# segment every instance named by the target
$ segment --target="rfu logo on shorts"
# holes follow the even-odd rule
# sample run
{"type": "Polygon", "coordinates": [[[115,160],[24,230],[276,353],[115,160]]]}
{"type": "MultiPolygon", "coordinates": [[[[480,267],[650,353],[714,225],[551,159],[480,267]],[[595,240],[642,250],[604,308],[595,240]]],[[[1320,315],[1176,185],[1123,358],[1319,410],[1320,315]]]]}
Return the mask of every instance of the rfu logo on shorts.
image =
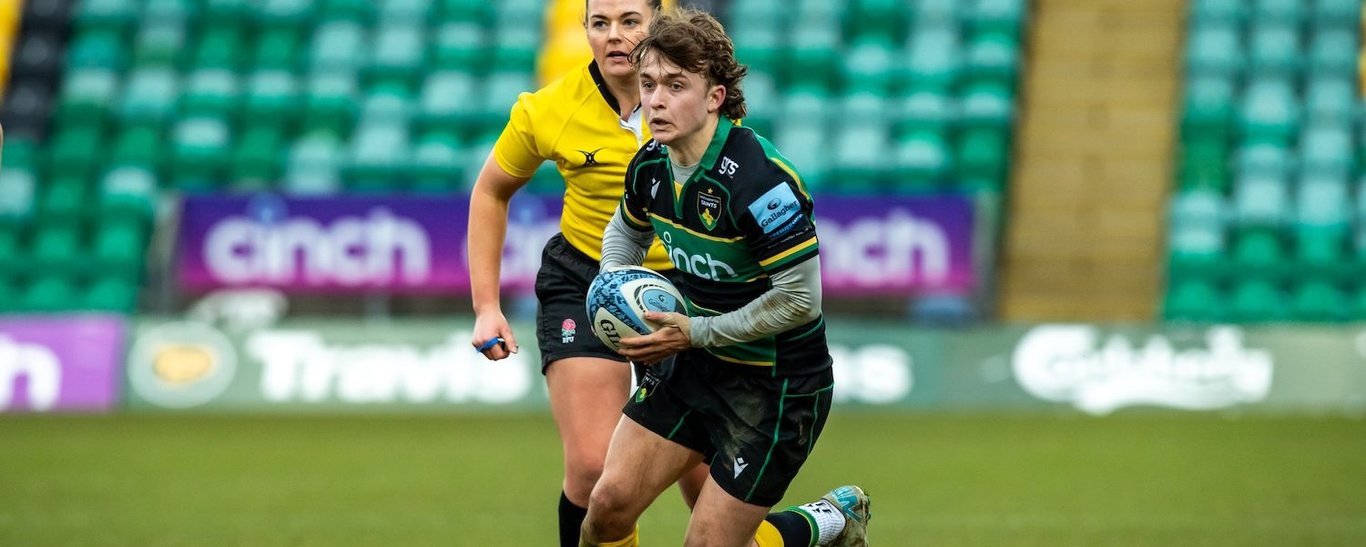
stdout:
{"type": "Polygon", "coordinates": [[[568,344],[574,342],[577,328],[576,322],[571,318],[567,318],[562,321],[561,330],[562,344],[568,344]]]}

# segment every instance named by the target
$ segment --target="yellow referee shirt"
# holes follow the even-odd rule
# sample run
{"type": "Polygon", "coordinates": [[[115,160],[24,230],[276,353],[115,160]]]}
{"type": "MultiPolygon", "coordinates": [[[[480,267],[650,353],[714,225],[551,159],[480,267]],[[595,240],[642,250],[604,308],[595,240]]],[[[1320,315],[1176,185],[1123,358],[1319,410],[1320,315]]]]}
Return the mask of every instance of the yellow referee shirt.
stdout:
{"type": "MultiPolygon", "coordinates": [[[[517,177],[531,177],[544,160],[554,161],[566,184],[561,222],[561,230],[569,244],[596,260],[600,260],[603,231],[621,200],[627,166],[641,145],[649,139],[648,128],[639,121],[640,112],[633,113],[636,130],[628,126],[620,119],[618,103],[607,89],[598,66],[594,62],[533,93],[522,93],[512,108],[509,121],[493,148],[494,158],[507,173],[517,177]]],[[[657,270],[673,268],[659,242],[654,241],[644,266],[657,270]]]]}

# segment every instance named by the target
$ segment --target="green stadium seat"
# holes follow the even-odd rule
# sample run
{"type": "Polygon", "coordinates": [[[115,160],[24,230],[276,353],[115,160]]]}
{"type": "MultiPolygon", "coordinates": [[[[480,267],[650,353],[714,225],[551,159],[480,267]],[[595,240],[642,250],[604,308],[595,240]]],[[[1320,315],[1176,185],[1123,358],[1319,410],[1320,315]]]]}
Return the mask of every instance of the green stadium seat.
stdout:
{"type": "Polygon", "coordinates": [[[1286,179],[1294,174],[1296,167],[1294,152],[1288,147],[1278,143],[1266,142],[1252,142],[1243,145],[1236,151],[1234,159],[1239,177],[1272,177],[1280,179],[1286,179]]]}
{"type": "Polygon", "coordinates": [[[1242,38],[1237,25],[1232,21],[1195,24],[1190,31],[1185,51],[1186,73],[1192,82],[1204,75],[1226,75],[1235,73],[1241,70],[1245,64],[1242,38]]]}
{"type": "Polygon", "coordinates": [[[911,3],[911,19],[915,25],[956,25],[962,18],[968,3],[960,0],[917,0],[911,3]]]}
{"type": "Polygon", "coordinates": [[[1174,195],[1170,205],[1168,244],[1170,267],[1174,278],[1185,279],[1192,277],[1211,278],[1218,276],[1228,257],[1226,243],[1227,207],[1224,197],[1219,191],[1207,187],[1180,191],[1174,195]]]}
{"type": "Polygon", "coordinates": [[[366,58],[366,29],[354,21],[338,20],[323,23],[317,26],[314,31],[310,52],[309,66],[313,72],[340,72],[353,73],[361,69],[366,58]]]}
{"type": "Polygon", "coordinates": [[[248,126],[244,131],[233,153],[231,176],[235,190],[265,190],[271,188],[281,175],[283,167],[285,138],[283,130],[279,126],[264,124],[248,126]]]}
{"type": "Polygon", "coordinates": [[[244,25],[246,19],[253,11],[255,7],[253,4],[254,0],[199,0],[203,3],[202,20],[214,22],[216,26],[227,27],[236,27],[244,25]]]}
{"type": "Polygon", "coordinates": [[[199,18],[201,7],[199,0],[144,0],[141,23],[144,25],[170,22],[183,23],[199,18]]]}
{"type": "Polygon", "coordinates": [[[179,66],[186,57],[187,34],[185,22],[178,20],[150,20],[138,28],[133,49],[133,64],[138,67],[155,66],[174,67],[179,66]]]}
{"type": "Polygon", "coordinates": [[[886,96],[896,86],[900,76],[896,54],[900,51],[893,42],[878,38],[862,37],[846,50],[845,62],[840,64],[845,90],[851,92],[865,91],[886,96]]]}
{"type": "Polygon", "coordinates": [[[118,32],[132,25],[137,21],[138,13],[138,0],[85,0],[79,3],[73,18],[76,27],[81,33],[96,32],[118,32]]]}
{"type": "Polygon", "coordinates": [[[346,173],[347,186],[350,191],[373,192],[392,192],[398,189],[406,177],[403,169],[410,163],[408,135],[403,125],[390,123],[372,123],[358,126],[353,136],[348,154],[351,161],[346,173]]]}
{"type": "Polygon", "coordinates": [[[1010,150],[1008,130],[999,128],[980,128],[966,130],[959,134],[956,142],[954,155],[956,159],[955,165],[960,179],[972,179],[1003,180],[1006,175],[1010,150]]]}
{"type": "Polygon", "coordinates": [[[1012,122],[1014,115],[1014,100],[1009,85],[998,80],[983,80],[968,84],[960,96],[960,105],[959,118],[961,125],[969,127],[1006,127],[1012,122]]]}
{"type": "Polygon", "coordinates": [[[1244,0],[1192,0],[1191,7],[1192,20],[1197,24],[1209,23],[1240,22],[1248,17],[1250,10],[1244,0]]]}
{"type": "Polygon", "coordinates": [[[379,7],[379,19],[382,24],[401,24],[426,25],[433,20],[436,10],[433,0],[391,0],[379,7]]]}
{"type": "Polygon", "coordinates": [[[255,0],[253,14],[259,27],[268,31],[282,29],[295,29],[300,28],[312,22],[316,14],[314,0],[255,0]]]}
{"type": "Polygon", "coordinates": [[[466,175],[466,164],[470,163],[470,170],[474,170],[473,163],[467,162],[459,136],[450,131],[432,131],[419,137],[413,151],[412,166],[412,187],[415,192],[448,192],[458,190],[466,175]]]}
{"type": "Polygon", "coordinates": [[[1362,5],[1361,0],[1318,0],[1315,4],[1315,9],[1313,13],[1315,24],[1320,27],[1327,27],[1333,25],[1343,25],[1350,26],[1356,24],[1361,19],[1362,5]]]}
{"type": "Polygon", "coordinates": [[[786,114],[775,121],[774,144],[787,158],[799,158],[797,169],[808,185],[814,191],[820,189],[828,182],[831,168],[826,137],[827,129],[822,121],[817,117],[795,117],[786,114]]]}
{"type": "Polygon", "coordinates": [[[544,16],[543,0],[503,0],[494,4],[492,14],[495,27],[500,34],[507,29],[519,27],[538,27],[544,16]],[[528,21],[538,23],[533,25],[527,25],[528,21]]]}
{"type": "Polygon", "coordinates": [[[558,172],[554,164],[550,162],[544,162],[537,169],[528,183],[527,187],[530,191],[542,194],[549,194],[562,193],[564,190],[564,181],[562,177],[558,172]]]}
{"type": "Polygon", "coordinates": [[[56,117],[58,125],[67,127],[92,124],[98,126],[110,113],[118,93],[119,75],[113,71],[108,69],[80,69],[67,72],[57,107],[56,117]]]}
{"type": "Polygon", "coordinates": [[[22,138],[16,138],[12,136],[3,143],[3,152],[0,156],[0,162],[6,169],[15,168],[30,170],[36,169],[37,163],[37,147],[33,141],[22,138]]]}
{"type": "Polygon", "coordinates": [[[1321,29],[1312,36],[1311,41],[1308,62],[1311,73],[1336,76],[1353,76],[1357,71],[1360,48],[1358,43],[1359,31],[1349,27],[1340,29],[1321,29]]]}
{"type": "Polygon", "coordinates": [[[137,309],[138,288],[137,284],[113,277],[105,277],[94,282],[84,294],[77,304],[81,309],[119,313],[131,313],[137,309]]]}
{"type": "Polygon", "coordinates": [[[123,69],[127,64],[127,49],[120,35],[116,31],[108,30],[85,32],[73,38],[67,50],[67,66],[71,69],[99,69],[116,70],[123,69]]]}
{"type": "Polygon", "coordinates": [[[1243,322],[1262,322],[1283,321],[1290,318],[1289,305],[1284,291],[1271,281],[1262,279],[1250,279],[1235,283],[1229,303],[1232,320],[1243,322]]]}
{"type": "MultiPolygon", "coordinates": [[[[19,224],[0,218],[0,289],[8,288],[13,292],[13,282],[28,270],[28,265],[21,242],[23,230],[19,224]]],[[[1,306],[0,309],[8,309],[1,306]]]]}
{"type": "Polygon", "coordinates": [[[1226,305],[1218,288],[1212,282],[1196,279],[1181,279],[1173,282],[1166,295],[1163,305],[1163,315],[1166,319],[1176,321],[1212,322],[1225,319],[1224,312],[1226,305]]]}
{"type": "Polygon", "coordinates": [[[1220,190],[1227,188],[1229,176],[1228,161],[1228,146],[1226,141],[1221,135],[1190,137],[1182,141],[1179,151],[1181,164],[1179,182],[1181,189],[1210,188],[1220,190]]]}
{"type": "Polygon", "coordinates": [[[1255,25],[1250,29],[1249,44],[1249,65],[1251,70],[1263,74],[1292,74],[1304,67],[1304,56],[1300,46],[1301,36],[1299,29],[1294,24],[1281,19],[1269,19],[1255,25]]]}
{"type": "Polygon", "coordinates": [[[1344,321],[1349,318],[1350,308],[1346,292],[1341,289],[1337,284],[1324,281],[1315,280],[1302,283],[1295,287],[1291,296],[1291,314],[1294,319],[1300,321],[1316,321],[1335,322],[1344,321]]]}
{"type": "Polygon", "coordinates": [[[143,250],[147,244],[147,223],[135,218],[125,218],[102,219],[93,241],[93,257],[95,265],[99,268],[99,278],[121,280],[128,283],[133,283],[140,279],[143,265],[143,250]]]}
{"type": "Polygon", "coordinates": [[[446,70],[437,70],[428,73],[422,88],[417,115],[418,125],[425,128],[467,126],[477,119],[481,112],[478,107],[479,97],[476,78],[469,73],[446,70]]]}
{"type": "Polygon", "coordinates": [[[946,131],[955,121],[954,110],[956,106],[953,98],[942,92],[931,90],[921,90],[912,92],[900,99],[896,116],[897,134],[902,135],[916,131],[946,131]]]}
{"type": "Polygon", "coordinates": [[[115,138],[108,166],[114,168],[125,166],[133,166],[143,168],[156,173],[165,167],[164,144],[164,139],[161,132],[157,128],[148,126],[128,126],[115,138]]]}
{"type": "Polygon", "coordinates": [[[132,166],[126,166],[112,169],[101,178],[99,188],[98,204],[102,218],[115,220],[132,219],[142,223],[150,223],[155,216],[158,194],[158,181],[155,173],[147,168],[132,166]]]}
{"type": "Polygon", "coordinates": [[[358,120],[359,124],[394,124],[406,126],[414,115],[415,102],[405,87],[394,84],[382,84],[372,88],[362,104],[358,120]]]}
{"type": "Polygon", "coordinates": [[[80,223],[68,221],[60,222],[53,219],[45,219],[42,223],[35,227],[30,244],[29,258],[34,272],[43,272],[43,277],[65,275],[80,276],[84,261],[80,223]]]}
{"type": "Polygon", "coordinates": [[[180,98],[181,102],[180,112],[182,116],[190,117],[201,116],[225,119],[234,119],[237,115],[241,95],[237,76],[232,71],[220,68],[206,68],[193,71],[188,74],[184,82],[184,90],[180,98]]]}
{"type": "Polygon", "coordinates": [[[1350,190],[1346,180],[1329,176],[1317,176],[1309,175],[1297,187],[1294,229],[1296,240],[1296,258],[1303,267],[1301,275],[1347,279],[1351,274],[1347,252],[1352,222],[1349,197],[1350,190]]]}
{"type": "Polygon", "coordinates": [[[961,47],[958,32],[950,27],[918,25],[913,30],[907,48],[905,75],[907,85],[912,89],[948,92],[957,80],[962,68],[961,47]]]}
{"type": "Polygon", "coordinates": [[[1240,227],[1265,227],[1278,228],[1283,226],[1289,217],[1289,183],[1283,178],[1265,174],[1252,174],[1238,177],[1233,188],[1233,196],[1234,218],[1240,227]]]}
{"type": "Polygon", "coordinates": [[[47,275],[36,279],[21,293],[18,307],[19,311],[36,312],[53,312],[73,310],[80,308],[78,290],[74,282],[69,276],[47,275]]]}
{"type": "Polygon", "coordinates": [[[841,40],[836,21],[798,20],[790,30],[788,58],[799,62],[789,62],[781,78],[791,86],[801,86],[806,85],[827,86],[839,77],[837,68],[843,60],[840,50],[841,40]]]}
{"type": "Polygon", "coordinates": [[[322,22],[344,20],[352,21],[367,25],[376,17],[378,9],[376,3],[371,0],[323,0],[318,19],[322,22]]]}
{"type": "Polygon", "coordinates": [[[535,68],[541,42],[541,33],[538,26],[522,24],[511,26],[504,26],[498,30],[493,53],[492,65],[501,71],[523,71],[532,72],[535,68]]]}
{"type": "Polygon", "coordinates": [[[893,157],[903,188],[909,190],[926,187],[931,184],[942,181],[953,167],[951,152],[943,134],[932,131],[915,131],[897,140],[893,157]]]}
{"type": "Polygon", "coordinates": [[[437,28],[431,40],[432,44],[431,63],[434,69],[460,71],[481,74],[487,69],[492,48],[490,39],[483,27],[476,23],[461,21],[446,23],[437,28]]]}
{"type": "Polygon", "coordinates": [[[1345,178],[1349,175],[1353,162],[1353,143],[1350,129],[1340,123],[1329,122],[1322,125],[1312,125],[1306,128],[1300,140],[1300,167],[1305,173],[1335,175],[1345,178]]]}
{"type": "Polygon", "coordinates": [[[748,74],[745,78],[743,84],[743,89],[746,99],[747,113],[742,123],[756,131],[762,136],[771,140],[773,124],[780,111],[780,96],[772,73],[757,72],[748,74]]]}
{"type": "Polygon", "coordinates": [[[231,129],[225,120],[209,117],[193,117],[180,120],[171,134],[171,149],[169,179],[172,185],[183,191],[198,192],[215,189],[222,181],[231,140],[231,129]]]}
{"type": "Polygon", "coordinates": [[[1280,21],[1297,24],[1306,17],[1307,13],[1305,7],[1309,2],[1302,0],[1252,0],[1252,17],[1259,21],[1280,21]]]}
{"type": "Polygon", "coordinates": [[[1187,78],[1181,122],[1183,130],[1189,135],[1195,132],[1208,133],[1218,133],[1221,138],[1226,137],[1233,120],[1235,88],[1233,81],[1230,77],[1213,75],[1195,75],[1187,78]]]}
{"type": "Polygon", "coordinates": [[[1019,43],[1015,37],[999,32],[981,33],[972,38],[967,45],[966,62],[966,69],[969,77],[999,79],[1010,81],[1015,79],[1020,61],[1019,43]]]}
{"type": "Polygon", "coordinates": [[[511,106],[522,92],[527,92],[535,89],[530,72],[512,71],[500,71],[489,75],[486,80],[487,85],[481,97],[480,113],[480,120],[479,124],[482,128],[482,132],[499,132],[506,123],[511,106]]]}
{"type": "Polygon", "coordinates": [[[128,77],[119,106],[117,116],[124,125],[158,125],[168,122],[175,113],[176,105],[179,96],[180,82],[175,70],[168,67],[148,67],[135,69],[128,77]]]}
{"type": "Polygon", "coordinates": [[[357,102],[358,88],[355,78],[349,73],[325,71],[315,73],[309,77],[304,99],[303,132],[324,131],[339,137],[348,133],[358,110],[357,102]]]}
{"type": "Polygon", "coordinates": [[[729,29],[732,35],[737,60],[750,67],[750,76],[761,73],[773,75],[780,74],[788,61],[785,54],[788,50],[783,37],[784,29],[774,24],[758,24],[754,25],[745,25],[729,29]]]}
{"type": "Polygon", "coordinates": [[[439,0],[438,11],[443,22],[464,22],[473,23],[478,26],[484,27],[493,21],[493,4],[484,0],[439,0]]]}
{"type": "Polygon", "coordinates": [[[303,137],[294,143],[289,152],[286,167],[283,188],[287,193],[303,195],[323,195],[332,194],[342,191],[341,172],[342,156],[336,136],[325,133],[321,133],[303,137]]]}
{"type": "Polygon", "coordinates": [[[303,38],[297,29],[285,27],[267,30],[259,34],[255,40],[256,46],[251,65],[256,70],[276,70],[292,72],[300,69],[303,65],[303,38]]]}
{"type": "Polygon", "coordinates": [[[368,72],[371,79],[386,82],[399,82],[412,87],[420,77],[424,66],[425,28],[415,24],[392,24],[378,28],[376,32],[368,72]]]}
{"type": "Polygon", "coordinates": [[[0,172],[0,224],[19,225],[27,222],[33,217],[37,210],[37,177],[33,171],[21,167],[6,165],[0,172]]]}
{"type": "Polygon", "coordinates": [[[88,202],[86,185],[83,179],[77,178],[57,178],[49,181],[39,204],[39,213],[42,219],[64,222],[80,222],[85,214],[88,202]]]}
{"type": "Polygon", "coordinates": [[[1255,229],[1243,228],[1235,240],[1232,251],[1232,264],[1238,277],[1244,279],[1262,278],[1271,279],[1279,279],[1291,266],[1288,262],[1289,254],[1287,253],[1279,231],[1268,229],[1255,229]]]}
{"type": "Polygon", "coordinates": [[[100,129],[91,126],[60,131],[53,139],[49,150],[50,158],[48,176],[54,178],[82,178],[92,175],[95,167],[103,160],[102,153],[105,147],[100,129]]]}
{"type": "Polygon", "coordinates": [[[243,112],[245,126],[265,122],[288,123],[298,116],[303,106],[298,80],[293,73],[281,69],[264,69],[253,73],[246,79],[243,112]]]}
{"type": "Polygon", "coordinates": [[[873,37],[880,40],[896,41],[905,36],[909,22],[909,13],[903,0],[859,0],[850,4],[844,14],[844,27],[846,37],[873,37]]]}
{"type": "MultiPolygon", "coordinates": [[[[242,66],[242,52],[247,51],[243,33],[235,27],[214,25],[205,29],[200,33],[198,42],[194,48],[191,61],[194,68],[209,69],[222,69],[236,71],[242,66]]],[[[211,17],[207,20],[216,20],[211,17]]]]}
{"type": "Polygon", "coordinates": [[[875,124],[864,125],[855,123],[838,125],[833,137],[833,152],[835,167],[833,175],[846,188],[876,188],[882,186],[890,176],[887,159],[890,155],[888,130],[875,124]]]}
{"type": "Polygon", "coordinates": [[[1356,88],[1351,76],[1324,76],[1312,78],[1307,85],[1305,100],[1306,118],[1309,123],[1340,123],[1350,119],[1355,115],[1356,103],[1356,88]]]}
{"type": "Polygon", "coordinates": [[[1292,82],[1286,78],[1272,77],[1254,78],[1248,85],[1239,108],[1239,126],[1245,139],[1254,140],[1267,140],[1285,143],[1291,142],[1298,131],[1300,120],[1300,102],[1296,96],[1292,82]]]}
{"type": "Polygon", "coordinates": [[[968,18],[971,25],[977,32],[1002,33],[1015,37],[1021,31],[1027,10],[1027,0],[977,0],[968,18]]]}

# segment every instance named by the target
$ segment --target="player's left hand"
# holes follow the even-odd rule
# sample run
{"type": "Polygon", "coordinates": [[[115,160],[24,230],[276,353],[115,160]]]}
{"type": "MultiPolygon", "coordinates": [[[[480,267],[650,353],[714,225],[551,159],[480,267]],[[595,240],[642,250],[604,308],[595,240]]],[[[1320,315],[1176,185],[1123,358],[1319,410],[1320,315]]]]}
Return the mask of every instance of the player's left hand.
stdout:
{"type": "Polygon", "coordinates": [[[650,364],[658,363],[668,357],[691,348],[690,321],[688,316],[673,312],[661,312],[649,311],[644,314],[644,318],[648,323],[657,326],[656,331],[646,336],[626,337],[621,339],[618,353],[637,363],[650,364]]]}

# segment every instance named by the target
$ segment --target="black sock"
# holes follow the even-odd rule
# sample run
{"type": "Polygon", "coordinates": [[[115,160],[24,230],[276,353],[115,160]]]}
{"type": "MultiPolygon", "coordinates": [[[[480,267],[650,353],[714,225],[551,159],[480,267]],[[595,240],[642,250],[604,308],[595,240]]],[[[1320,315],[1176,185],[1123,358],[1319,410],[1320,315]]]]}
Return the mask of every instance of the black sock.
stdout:
{"type": "Polygon", "coordinates": [[[581,528],[587,513],[587,509],[576,505],[562,492],[558,508],[560,532],[560,547],[579,547],[581,528]]]}
{"type": "Polygon", "coordinates": [[[779,532],[783,539],[784,543],[787,547],[797,547],[814,545],[813,540],[814,532],[808,519],[799,513],[792,511],[783,511],[768,514],[765,520],[772,524],[779,532]]]}

